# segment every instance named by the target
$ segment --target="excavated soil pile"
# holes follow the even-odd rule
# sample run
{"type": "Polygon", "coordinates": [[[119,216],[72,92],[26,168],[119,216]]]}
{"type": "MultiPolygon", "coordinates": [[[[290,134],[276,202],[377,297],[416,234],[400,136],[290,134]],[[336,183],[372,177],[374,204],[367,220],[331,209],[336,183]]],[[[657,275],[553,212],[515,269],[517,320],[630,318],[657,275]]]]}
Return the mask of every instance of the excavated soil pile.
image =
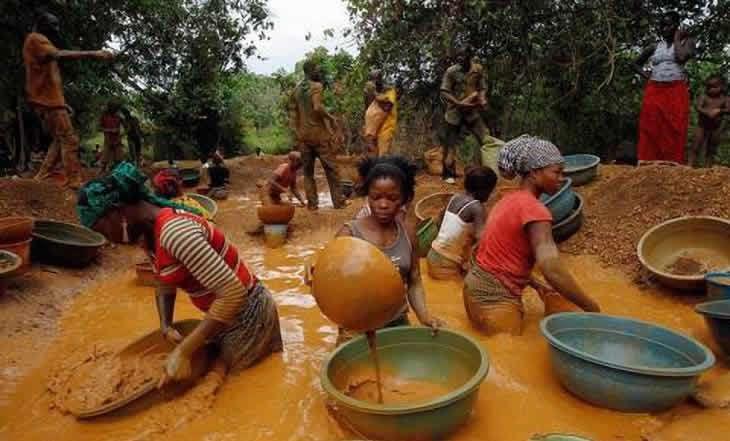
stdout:
{"type": "Polygon", "coordinates": [[[77,217],[75,212],[76,196],[74,192],[62,189],[52,181],[38,182],[28,179],[0,179],[0,216],[30,216],[45,219],[50,219],[69,222],[77,222],[77,217]]]}
{"type": "Polygon", "coordinates": [[[633,277],[639,274],[640,264],[636,255],[636,247],[642,235],[651,227],[672,218],[691,215],[707,215],[730,218],[730,207],[727,203],[730,198],[730,169],[718,167],[710,169],[694,169],[682,166],[646,166],[635,168],[627,168],[607,179],[602,179],[594,185],[578,191],[587,195],[584,212],[585,220],[581,230],[560,247],[565,251],[577,254],[597,254],[606,265],[624,265],[633,277]]]}

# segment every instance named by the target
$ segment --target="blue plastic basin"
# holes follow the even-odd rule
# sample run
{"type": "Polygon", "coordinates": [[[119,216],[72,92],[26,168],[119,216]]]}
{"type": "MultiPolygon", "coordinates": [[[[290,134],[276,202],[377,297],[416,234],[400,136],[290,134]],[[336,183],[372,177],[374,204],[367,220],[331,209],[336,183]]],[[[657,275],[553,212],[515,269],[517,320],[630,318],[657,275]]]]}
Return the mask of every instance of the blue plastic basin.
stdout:
{"type": "Polygon", "coordinates": [[[730,272],[710,272],[705,275],[705,279],[707,294],[709,300],[723,300],[730,299],[730,272]]]}
{"type": "Polygon", "coordinates": [[[563,313],[550,316],[541,321],[541,331],[549,342],[552,366],[561,384],[572,393],[584,400],[598,406],[626,412],[652,412],[666,409],[680,402],[693,392],[699,375],[713,366],[716,359],[711,351],[692,338],[657,325],[627,318],[590,313],[563,313]]]}
{"type": "Polygon", "coordinates": [[[706,322],[715,340],[726,355],[730,356],[730,300],[717,300],[696,305],[695,310],[704,316],[706,322]]]}
{"type": "Polygon", "coordinates": [[[553,223],[558,223],[560,222],[569,216],[575,205],[575,201],[576,197],[575,193],[572,189],[572,180],[567,177],[559,191],[552,195],[544,194],[540,195],[540,200],[550,211],[553,217],[553,223]]]}
{"type": "Polygon", "coordinates": [[[589,154],[576,154],[572,155],[564,156],[565,163],[565,167],[563,172],[565,176],[571,178],[573,182],[573,186],[579,186],[587,184],[597,176],[598,167],[601,159],[597,156],[589,154]]]}

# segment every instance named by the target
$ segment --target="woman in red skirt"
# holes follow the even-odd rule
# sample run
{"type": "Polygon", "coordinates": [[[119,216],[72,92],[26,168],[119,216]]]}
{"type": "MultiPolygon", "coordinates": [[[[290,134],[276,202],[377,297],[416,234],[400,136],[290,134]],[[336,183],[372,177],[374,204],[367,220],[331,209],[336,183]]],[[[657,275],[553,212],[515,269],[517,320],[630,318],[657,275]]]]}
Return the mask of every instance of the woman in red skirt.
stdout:
{"type": "Polygon", "coordinates": [[[640,75],[647,79],[639,121],[639,139],[637,151],[639,161],[667,161],[684,164],[689,117],[689,91],[687,77],[684,65],[692,56],[694,51],[694,40],[688,37],[687,32],[679,27],[680,19],[676,12],[669,12],[664,15],[660,23],[661,40],[657,44],[646,48],[636,60],[635,66],[640,75]],[[643,69],[648,60],[651,66],[651,72],[647,73],[643,69]]]}

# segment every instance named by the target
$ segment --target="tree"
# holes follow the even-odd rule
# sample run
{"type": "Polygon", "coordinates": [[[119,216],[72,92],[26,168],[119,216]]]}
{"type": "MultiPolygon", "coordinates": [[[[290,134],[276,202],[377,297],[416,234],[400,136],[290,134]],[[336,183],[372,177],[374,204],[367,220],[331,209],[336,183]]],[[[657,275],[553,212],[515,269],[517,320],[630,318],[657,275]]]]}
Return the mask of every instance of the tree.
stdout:
{"type": "MultiPolygon", "coordinates": [[[[189,145],[213,144],[210,140],[202,139],[207,127],[218,131],[227,117],[225,96],[221,92],[221,84],[228,75],[242,70],[245,59],[255,54],[257,40],[263,38],[273,26],[264,0],[128,0],[116,2],[99,2],[95,0],[58,0],[49,2],[37,0],[6,0],[0,4],[0,56],[7,60],[13,60],[9,68],[0,73],[0,111],[9,108],[23,93],[22,43],[26,33],[30,31],[36,9],[43,8],[59,16],[62,24],[62,48],[95,49],[105,46],[119,50],[119,55],[114,64],[88,63],[70,63],[62,66],[67,99],[77,112],[77,124],[82,131],[95,126],[91,122],[100,104],[113,96],[140,95],[144,108],[160,131],[169,135],[158,139],[189,145]]],[[[231,137],[232,149],[241,148],[242,133],[231,137]]],[[[217,132],[214,142],[223,136],[217,132]]]]}

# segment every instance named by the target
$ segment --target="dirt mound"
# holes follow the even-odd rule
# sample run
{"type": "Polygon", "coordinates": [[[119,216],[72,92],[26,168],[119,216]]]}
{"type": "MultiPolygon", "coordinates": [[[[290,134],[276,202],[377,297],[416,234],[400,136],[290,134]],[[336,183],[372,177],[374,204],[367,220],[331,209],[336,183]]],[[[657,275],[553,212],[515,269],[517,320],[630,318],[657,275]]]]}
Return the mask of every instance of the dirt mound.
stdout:
{"type": "Polygon", "coordinates": [[[618,170],[611,170],[596,183],[588,187],[578,189],[586,198],[584,227],[561,247],[565,251],[577,254],[596,254],[607,265],[624,265],[633,276],[639,275],[640,266],[636,253],[636,247],[642,235],[652,226],[673,218],[690,215],[708,215],[730,218],[730,207],[727,203],[730,196],[730,169],[719,167],[708,169],[696,169],[680,166],[647,166],[635,168],[622,167],[618,170]]]}
{"type": "Polygon", "coordinates": [[[75,192],[62,189],[53,182],[37,182],[30,179],[0,179],[0,216],[31,216],[39,218],[71,222],[77,222],[77,217],[75,212],[76,196],[75,192]]]}

